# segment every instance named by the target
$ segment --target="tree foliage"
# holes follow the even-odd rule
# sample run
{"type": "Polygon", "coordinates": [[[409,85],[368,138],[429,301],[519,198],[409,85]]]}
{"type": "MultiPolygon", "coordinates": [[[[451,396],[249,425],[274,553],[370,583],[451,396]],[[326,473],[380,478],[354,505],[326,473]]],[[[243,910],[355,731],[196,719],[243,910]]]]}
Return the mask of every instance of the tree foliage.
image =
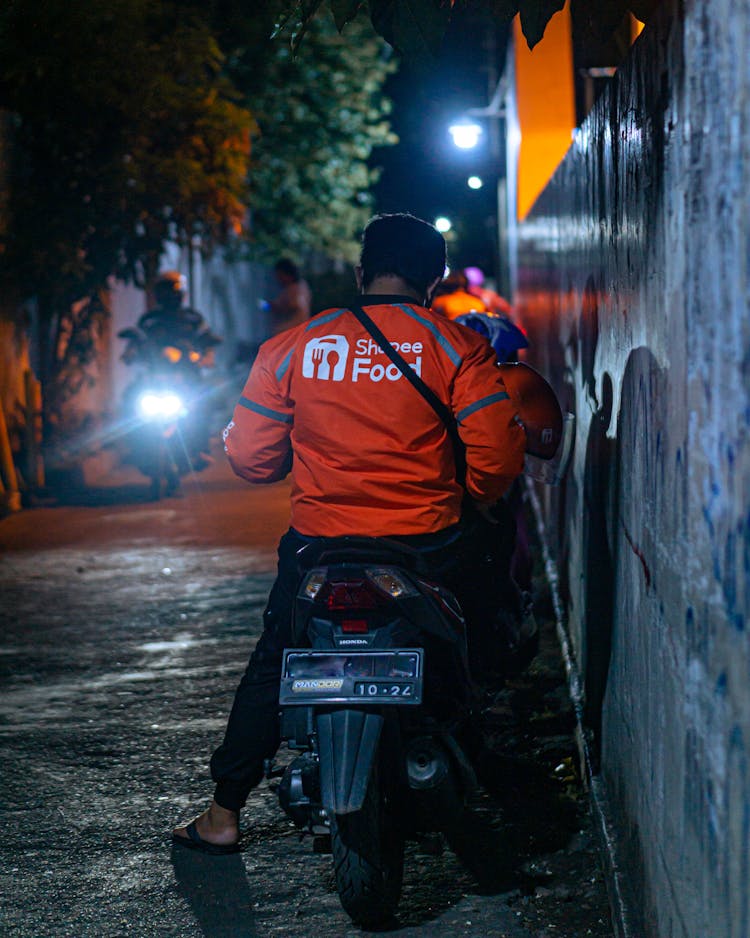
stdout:
{"type": "Polygon", "coordinates": [[[0,107],[13,114],[14,142],[9,204],[10,222],[0,249],[0,275],[38,305],[40,375],[45,387],[45,423],[48,431],[59,425],[62,407],[86,370],[101,323],[101,305],[94,300],[111,275],[142,280],[155,270],[164,240],[187,238],[197,233],[209,244],[223,239],[244,216],[251,119],[223,71],[223,56],[208,27],[199,20],[179,16],[176,6],[150,4],[147,0],[74,0],[45,0],[44,4],[11,0],[0,9],[0,107]]]}
{"type": "Polygon", "coordinates": [[[354,23],[351,27],[360,44],[357,50],[341,39],[332,19],[304,25],[293,14],[283,29],[283,4],[274,0],[162,0],[5,0],[0,7],[0,109],[12,115],[14,155],[8,211],[10,222],[0,234],[0,282],[37,301],[41,358],[48,426],[77,379],[74,361],[85,369],[101,322],[101,304],[76,302],[97,295],[112,275],[148,285],[166,241],[198,241],[206,253],[219,243],[248,238],[253,250],[300,252],[309,244],[344,255],[366,211],[366,191],[372,179],[365,162],[373,145],[390,141],[379,91],[389,67],[380,57],[386,44],[354,23]],[[295,58],[289,50],[304,27],[309,40],[295,58]]]}
{"type": "Polygon", "coordinates": [[[131,279],[154,262],[165,237],[185,237],[197,232],[210,241],[222,239],[243,218],[251,116],[237,102],[236,92],[222,71],[223,57],[205,23],[179,17],[177,7],[140,0],[74,0],[48,0],[43,4],[11,1],[0,13],[0,105],[15,114],[16,171],[11,186],[12,225],[5,246],[6,266],[38,290],[51,289],[74,300],[101,286],[112,273],[131,279]]]}
{"type": "MultiPolygon", "coordinates": [[[[368,0],[296,0],[292,6],[304,29],[309,21],[327,7],[332,14],[338,28],[342,29],[363,9],[368,8],[373,28],[401,53],[419,60],[427,60],[439,54],[444,33],[452,12],[455,8],[466,7],[488,10],[500,21],[508,23],[519,13],[522,30],[530,48],[537,44],[543,36],[548,22],[564,5],[565,0],[368,0]]],[[[600,38],[608,38],[629,11],[645,22],[660,0],[597,0],[590,4],[590,28],[600,38]]]]}
{"type": "Polygon", "coordinates": [[[295,27],[291,24],[276,36],[260,82],[253,82],[248,90],[259,132],[254,138],[250,175],[250,200],[249,239],[256,254],[290,253],[303,256],[312,252],[353,260],[357,250],[357,237],[372,210],[369,190],[377,175],[366,163],[373,147],[396,142],[387,122],[389,106],[381,91],[386,74],[394,67],[383,57],[384,45],[361,18],[349,24],[345,38],[339,35],[331,18],[321,16],[310,23],[307,34],[294,53],[291,42],[295,27]]]}

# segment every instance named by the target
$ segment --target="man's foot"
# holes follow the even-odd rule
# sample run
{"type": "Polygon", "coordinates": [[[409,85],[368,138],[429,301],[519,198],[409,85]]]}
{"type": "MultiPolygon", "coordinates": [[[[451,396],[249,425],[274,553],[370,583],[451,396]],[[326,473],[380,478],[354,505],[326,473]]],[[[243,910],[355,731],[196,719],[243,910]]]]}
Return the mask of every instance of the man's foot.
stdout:
{"type": "Polygon", "coordinates": [[[208,809],[184,827],[178,827],[173,830],[172,837],[173,841],[195,849],[203,849],[207,852],[228,852],[237,845],[239,838],[239,813],[223,808],[213,800],[208,809]],[[211,851],[211,847],[218,848],[218,851],[211,851]]]}

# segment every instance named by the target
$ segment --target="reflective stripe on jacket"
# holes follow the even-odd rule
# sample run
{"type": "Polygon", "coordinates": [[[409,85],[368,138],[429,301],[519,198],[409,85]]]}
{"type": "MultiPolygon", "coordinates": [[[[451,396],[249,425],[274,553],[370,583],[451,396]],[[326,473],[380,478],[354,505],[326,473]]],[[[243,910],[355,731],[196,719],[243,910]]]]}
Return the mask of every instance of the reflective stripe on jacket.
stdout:
{"type": "MultiPolygon", "coordinates": [[[[264,343],[259,352],[229,426],[225,431],[225,448],[235,473],[254,483],[269,483],[283,478],[289,470],[292,452],[292,526],[302,534],[331,536],[349,534],[380,536],[438,531],[459,520],[463,490],[456,481],[452,443],[443,422],[389,360],[348,309],[330,309],[264,343]]],[[[525,438],[498,370],[494,353],[485,338],[404,298],[361,297],[367,312],[405,359],[454,413],[467,454],[467,491],[481,502],[494,503],[522,469],[525,438]]]]}

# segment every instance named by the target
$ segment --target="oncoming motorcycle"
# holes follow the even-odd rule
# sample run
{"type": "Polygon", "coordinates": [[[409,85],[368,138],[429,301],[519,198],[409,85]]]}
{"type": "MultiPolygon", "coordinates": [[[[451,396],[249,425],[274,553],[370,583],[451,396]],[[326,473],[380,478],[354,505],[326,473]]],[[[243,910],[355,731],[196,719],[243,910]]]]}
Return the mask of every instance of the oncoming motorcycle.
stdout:
{"type": "Polygon", "coordinates": [[[201,376],[202,352],[186,339],[175,339],[173,344],[161,346],[150,341],[133,327],[117,334],[128,342],[122,359],[138,369],[137,375],[124,394],[124,440],[127,451],[126,458],[151,480],[151,495],[155,500],[178,491],[181,476],[193,469],[199,469],[208,464],[201,452],[207,448],[205,405],[201,376]]]}

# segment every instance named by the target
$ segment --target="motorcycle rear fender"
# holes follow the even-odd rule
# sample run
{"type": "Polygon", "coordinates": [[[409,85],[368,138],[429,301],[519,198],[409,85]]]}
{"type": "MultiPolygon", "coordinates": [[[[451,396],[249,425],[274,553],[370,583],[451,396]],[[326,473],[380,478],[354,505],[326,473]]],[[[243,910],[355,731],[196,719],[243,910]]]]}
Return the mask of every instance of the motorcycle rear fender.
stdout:
{"type": "Polygon", "coordinates": [[[330,814],[345,814],[355,812],[362,808],[369,780],[374,764],[384,718],[377,713],[351,709],[342,709],[316,715],[320,768],[321,798],[324,809],[330,814]]]}

